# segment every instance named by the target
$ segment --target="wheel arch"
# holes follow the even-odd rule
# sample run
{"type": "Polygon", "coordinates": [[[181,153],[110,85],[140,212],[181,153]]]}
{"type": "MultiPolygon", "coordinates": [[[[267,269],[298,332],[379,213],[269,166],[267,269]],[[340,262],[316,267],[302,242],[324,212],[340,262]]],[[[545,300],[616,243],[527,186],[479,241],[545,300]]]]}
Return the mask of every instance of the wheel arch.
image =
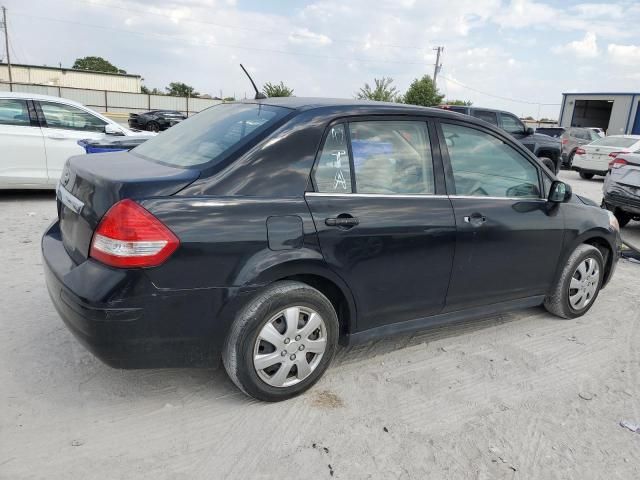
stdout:
{"type": "Polygon", "coordinates": [[[350,289],[344,281],[321,261],[315,260],[295,260],[274,265],[262,272],[256,280],[262,287],[278,281],[289,280],[302,282],[318,290],[326,296],[333,305],[339,320],[341,338],[350,333],[355,331],[357,318],[356,302],[350,289]]]}
{"type": "Polygon", "coordinates": [[[609,281],[613,268],[616,248],[609,238],[612,233],[602,228],[590,230],[575,238],[571,244],[565,250],[561,260],[558,265],[558,270],[556,273],[556,278],[561,273],[564,266],[570,256],[577,246],[583,244],[587,244],[596,247],[601,253],[605,262],[605,270],[603,280],[603,287],[609,281]]]}

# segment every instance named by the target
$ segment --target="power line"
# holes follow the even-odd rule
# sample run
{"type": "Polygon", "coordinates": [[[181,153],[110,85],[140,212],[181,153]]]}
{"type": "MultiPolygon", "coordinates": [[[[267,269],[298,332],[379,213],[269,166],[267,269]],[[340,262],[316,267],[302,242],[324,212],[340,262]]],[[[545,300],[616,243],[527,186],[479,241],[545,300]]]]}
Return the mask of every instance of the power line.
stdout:
{"type": "MultiPolygon", "coordinates": [[[[283,54],[284,55],[303,56],[317,58],[344,61],[350,61],[362,63],[383,63],[407,65],[423,65],[423,62],[412,62],[392,60],[382,60],[359,58],[337,57],[319,54],[286,51],[282,50],[243,46],[239,45],[216,43],[211,42],[205,43],[197,42],[195,46],[212,47],[218,47],[283,54]]],[[[151,32],[141,32],[101,25],[80,22],[55,18],[32,15],[19,12],[13,14],[23,17],[32,18],[43,20],[59,22],[87,27],[94,29],[101,29],[122,32],[145,37],[152,36],[170,38],[174,40],[179,39],[179,35],[166,34],[151,32]]]]}
{"type": "MultiPolygon", "coordinates": [[[[221,28],[269,34],[288,37],[292,36],[296,36],[296,32],[284,32],[280,31],[233,25],[222,24],[205,20],[186,18],[181,18],[180,22],[188,22],[208,25],[221,28]]],[[[150,10],[136,9],[119,5],[111,5],[88,2],[85,0],[72,0],[79,3],[96,7],[100,7],[138,13],[146,15],[153,15],[172,20],[172,16],[158,12],[154,12],[150,10]]],[[[422,48],[415,45],[404,45],[374,42],[378,46],[406,49],[421,50],[422,48]]],[[[316,33],[336,41],[346,43],[363,44],[362,40],[351,39],[342,37],[330,37],[321,33],[316,33]]]]}
{"type": "Polygon", "coordinates": [[[448,81],[449,81],[469,90],[488,96],[495,98],[517,103],[529,104],[531,105],[554,106],[559,106],[561,103],[550,103],[536,102],[530,101],[511,98],[493,94],[471,87],[451,78],[441,75],[441,77],[448,81]]]}

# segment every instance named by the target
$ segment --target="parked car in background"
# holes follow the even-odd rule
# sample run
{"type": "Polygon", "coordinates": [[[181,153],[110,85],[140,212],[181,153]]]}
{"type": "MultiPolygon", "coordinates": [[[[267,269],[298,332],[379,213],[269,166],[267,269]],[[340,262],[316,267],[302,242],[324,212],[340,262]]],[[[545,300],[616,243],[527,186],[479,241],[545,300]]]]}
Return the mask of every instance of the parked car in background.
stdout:
{"type": "Polygon", "coordinates": [[[391,103],[287,97],[222,104],[206,110],[128,152],[75,157],[68,161],[57,195],[59,218],[45,232],[42,242],[46,283],[56,308],[73,334],[107,364],[119,367],[209,365],[221,357],[230,378],[244,393],[265,401],[286,400],[310,388],[328,368],[338,343],[359,343],[477,316],[544,304],[551,313],[567,319],[585,314],[614,273],[621,241],[614,215],[572,192],[569,186],[555,178],[528,149],[502,130],[473,118],[435,109],[391,103]]]}
{"type": "Polygon", "coordinates": [[[538,127],[535,129],[535,133],[547,135],[555,138],[559,138],[565,131],[566,129],[563,127],[538,127]]]}
{"type": "Polygon", "coordinates": [[[640,154],[636,153],[623,153],[618,155],[609,162],[609,171],[605,178],[603,188],[603,198],[602,207],[612,211],[616,217],[619,223],[621,228],[627,225],[632,219],[637,221],[640,220],[640,154]]]}
{"type": "Polygon", "coordinates": [[[532,128],[527,128],[523,122],[516,116],[509,112],[498,110],[465,106],[441,105],[439,108],[469,115],[485,121],[504,130],[513,136],[536,156],[539,158],[547,158],[551,160],[550,164],[554,165],[553,172],[559,171],[561,164],[561,145],[559,139],[538,133],[535,133],[532,128]]]}
{"type": "Polygon", "coordinates": [[[571,167],[575,153],[578,148],[579,147],[590,143],[602,137],[592,129],[577,127],[570,127],[561,135],[562,155],[562,164],[568,167],[571,167]]]}
{"type": "Polygon", "coordinates": [[[84,148],[87,154],[112,152],[121,151],[128,151],[143,143],[148,140],[151,136],[120,136],[110,137],[104,136],[103,138],[95,139],[84,139],[77,142],[83,148],[84,148]]]}
{"type": "Polygon", "coordinates": [[[605,176],[609,169],[609,163],[622,153],[630,153],[640,150],[640,135],[611,135],[596,140],[586,145],[576,148],[571,168],[579,173],[582,179],[591,179],[595,175],[605,176]]]}
{"type": "Polygon", "coordinates": [[[151,135],[145,132],[137,132],[121,126],[108,118],[76,102],[62,98],[25,93],[0,92],[0,189],[54,189],[68,157],[84,153],[84,149],[78,143],[79,139],[102,139],[105,135],[114,136],[151,135]]]}
{"type": "Polygon", "coordinates": [[[153,132],[157,132],[165,130],[187,118],[182,112],[167,110],[153,110],[142,113],[129,113],[128,125],[132,128],[136,128],[153,132]]]}

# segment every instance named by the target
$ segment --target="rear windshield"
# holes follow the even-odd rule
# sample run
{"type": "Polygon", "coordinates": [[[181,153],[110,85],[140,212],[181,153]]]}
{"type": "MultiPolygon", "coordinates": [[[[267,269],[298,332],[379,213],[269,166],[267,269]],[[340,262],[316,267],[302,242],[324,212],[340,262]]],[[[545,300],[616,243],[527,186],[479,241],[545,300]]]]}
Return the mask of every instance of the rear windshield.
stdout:
{"type": "Polygon", "coordinates": [[[234,150],[257,136],[286,115],[292,111],[286,108],[255,104],[221,104],[210,108],[176,125],[132,150],[136,154],[167,165],[179,167],[194,167],[212,163],[217,163],[234,150]]]}
{"type": "Polygon", "coordinates": [[[623,148],[627,148],[639,142],[640,142],[640,139],[629,138],[621,137],[606,137],[598,139],[592,142],[591,145],[602,146],[606,146],[623,148]]]}

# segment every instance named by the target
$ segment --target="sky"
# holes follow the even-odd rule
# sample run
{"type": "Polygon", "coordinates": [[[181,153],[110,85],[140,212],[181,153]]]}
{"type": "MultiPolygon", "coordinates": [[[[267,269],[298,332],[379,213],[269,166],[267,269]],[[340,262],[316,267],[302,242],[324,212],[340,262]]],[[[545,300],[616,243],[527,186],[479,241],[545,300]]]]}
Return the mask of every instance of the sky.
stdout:
{"type": "Polygon", "coordinates": [[[414,79],[426,74],[433,75],[436,46],[444,46],[437,86],[448,99],[470,100],[477,106],[508,110],[522,116],[557,118],[563,92],[640,92],[640,2],[626,0],[592,3],[577,1],[496,0],[311,0],[307,1],[209,0],[0,0],[7,8],[13,63],[71,66],[77,57],[102,56],[125,71],[143,76],[145,86],[163,88],[173,81],[185,82],[201,93],[236,97],[253,96],[251,87],[238,65],[243,62],[258,84],[282,81],[293,89],[295,95],[352,98],[365,82],[373,83],[374,78],[390,77],[402,93],[414,79]]]}

